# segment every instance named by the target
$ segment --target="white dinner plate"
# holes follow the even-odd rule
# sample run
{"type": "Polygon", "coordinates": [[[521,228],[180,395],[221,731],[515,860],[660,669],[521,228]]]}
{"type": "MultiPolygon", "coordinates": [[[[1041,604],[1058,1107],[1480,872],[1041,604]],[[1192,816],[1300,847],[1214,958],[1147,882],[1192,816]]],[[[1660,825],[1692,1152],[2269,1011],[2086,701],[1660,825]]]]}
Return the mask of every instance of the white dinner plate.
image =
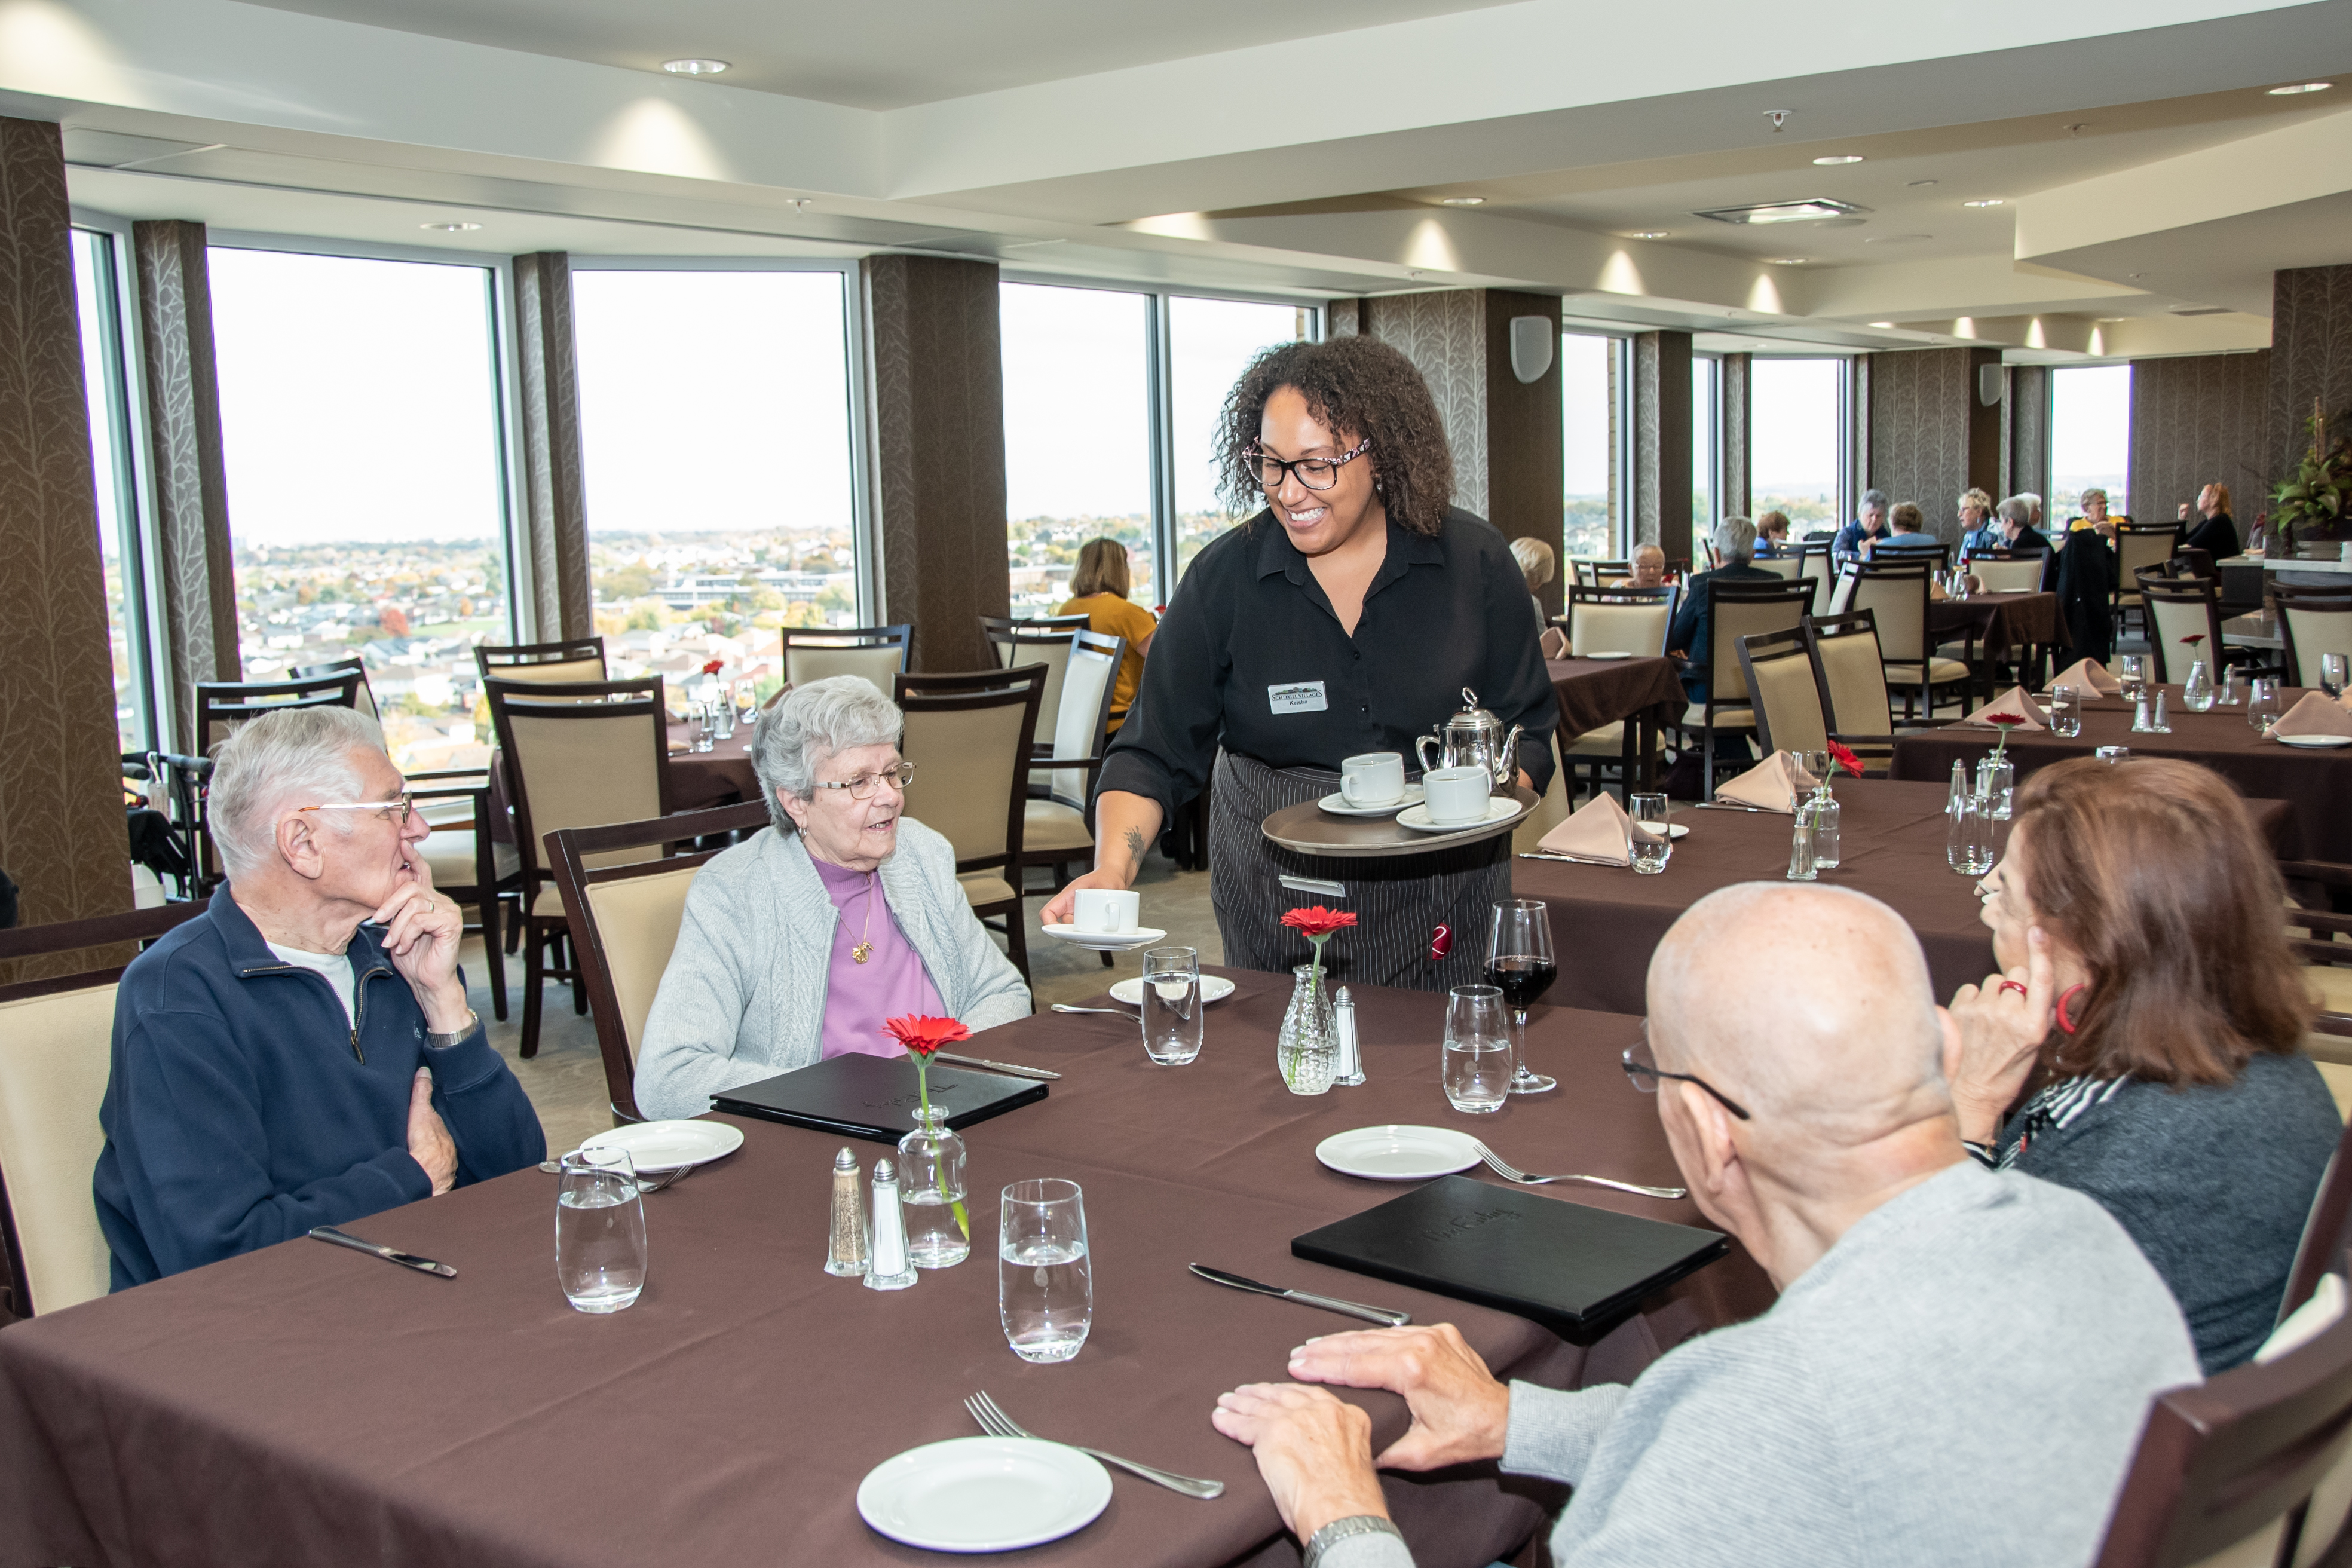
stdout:
{"type": "Polygon", "coordinates": [[[930,1443],[892,1457],[867,1473],[857,1489],[856,1508],[869,1527],[898,1542],[926,1550],[957,1552],[1001,1552],[1038,1545],[1073,1533],[1096,1520],[1111,1498],[1111,1479],[1102,1464],[1075,1448],[1043,1440],[972,1436],[930,1443]]]}
{"type": "MultiPolygon", "coordinates": [[[[1204,1005],[1214,1004],[1231,995],[1235,988],[1234,983],[1222,976],[1204,974],[1201,976],[1201,994],[1204,1005]]],[[[1142,979],[1139,976],[1120,981],[1109,988],[1109,994],[1116,1000],[1129,1006],[1140,1008],[1142,979]]]]}
{"type": "Polygon", "coordinates": [[[1493,796],[1488,799],[1486,816],[1478,821],[1440,825],[1431,819],[1425,805],[1409,807],[1398,814],[1395,819],[1399,825],[1412,830],[1434,834],[1459,832],[1506,820],[1518,814],[1521,809],[1518,802],[1511,796],[1493,796]]]}
{"type": "Polygon", "coordinates": [[[1336,815],[1349,816],[1391,816],[1406,807],[1422,803],[1423,796],[1423,786],[1417,784],[1407,784],[1402,795],[1389,803],[1378,805],[1359,805],[1349,803],[1344,795],[1336,792],[1318,800],[1318,808],[1336,815]]]}
{"type": "Polygon", "coordinates": [[[1654,835],[1663,831],[1672,840],[1679,840],[1690,832],[1689,825],[1681,823],[1659,824],[1652,822],[1643,822],[1638,825],[1654,835]]]}
{"type": "Polygon", "coordinates": [[[2282,744],[2303,749],[2335,749],[2352,745],[2352,737],[2326,734],[2314,734],[2294,736],[2273,735],[2282,744]]]}
{"type": "Polygon", "coordinates": [[[1611,660],[1624,659],[1635,657],[1631,651],[1607,651],[1578,655],[1575,657],[1595,660],[1611,660]]]}
{"type": "Polygon", "coordinates": [[[1162,942],[1167,935],[1166,931],[1153,928],[1139,928],[1132,932],[1114,933],[1089,931],[1072,925],[1045,925],[1042,929],[1045,935],[1085,948],[1104,952],[1120,952],[1150,945],[1162,942]]]}
{"type": "Polygon", "coordinates": [[[1361,1128],[1332,1135],[1317,1145],[1315,1154],[1319,1163],[1339,1173],[1368,1179],[1389,1181],[1424,1180],[1469,1169],[1481,1163],[1469,1135],[1448,1129],[1423,1125],[1388,1124],[1361,1128]]]}
{"type": "Polygon", "coordinates": [[[723,1121],[648,1121],[604,1131],[584,1141],[582,1147],[614,1147],[625,1150],[639,1175],[667,1172],[716,1160],[732,1152],[745,1142],[741,1129],[723,1121]]]}

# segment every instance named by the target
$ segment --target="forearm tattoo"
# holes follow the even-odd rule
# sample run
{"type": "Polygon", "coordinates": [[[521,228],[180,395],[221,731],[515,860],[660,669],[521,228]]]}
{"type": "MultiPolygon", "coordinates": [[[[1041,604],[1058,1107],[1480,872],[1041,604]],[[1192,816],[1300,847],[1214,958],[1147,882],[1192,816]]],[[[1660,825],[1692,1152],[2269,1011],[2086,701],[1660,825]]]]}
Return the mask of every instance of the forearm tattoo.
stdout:
{"type": "Polygon", "coordinates": [[[1131,826],[1125,830],[1124,837],[1126,845],[1135,863],[1139,866],[1146,854],[1146,838],[1140,827],[1131,826]]]}

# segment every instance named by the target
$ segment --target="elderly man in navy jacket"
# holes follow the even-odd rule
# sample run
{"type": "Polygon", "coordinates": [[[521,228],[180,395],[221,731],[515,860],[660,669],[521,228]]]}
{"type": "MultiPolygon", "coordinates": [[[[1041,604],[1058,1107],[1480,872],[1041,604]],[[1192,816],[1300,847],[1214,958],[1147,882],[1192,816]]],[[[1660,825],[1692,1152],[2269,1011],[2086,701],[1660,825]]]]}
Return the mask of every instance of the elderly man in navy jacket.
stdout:
{"type": "Polygon", "coordinates": [[[544,1159],[545,1141],[533,1109],[469,1006],[456,961],[463,919],[457,906],[434,891],[418,845],[430,830],[412,807],[374,722],[348,709],[310,707],[258,717],[217,748],[208,818],[229,878],[203,916],[181,925],[132,963],[119,986],[110,1081],[100,1112],[106,1141],[93,1182],[100,1220],[111,1251],[111,1283],[117,1290],[516,1170],[544,1159]]]}

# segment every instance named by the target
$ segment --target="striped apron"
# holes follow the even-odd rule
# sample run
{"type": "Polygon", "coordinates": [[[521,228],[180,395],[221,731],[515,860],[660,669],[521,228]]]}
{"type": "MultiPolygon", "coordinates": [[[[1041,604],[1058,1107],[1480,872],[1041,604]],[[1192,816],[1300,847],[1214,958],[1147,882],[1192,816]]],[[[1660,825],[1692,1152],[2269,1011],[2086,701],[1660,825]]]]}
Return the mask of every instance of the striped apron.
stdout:
{"type": "Polygon", "coordinates": [[[1328,795],[1339,788],[1337,772],[1307,768],[1276,769],[1254,759],[1220,751],[1215,766],[1209,834],[1211,891],[1227,965],[1281,973],[1312,960],[1312,943],[1278,921],[1291,909],[1320,904],[1358,916],[1359,925],[1338,932],[1326,946],[1327,973],[1338,984],[1367,984],[1439,991],[1482,980],[1493,903],[1510,898],[1510,833],[1446,850],[1391,858],[1335,858],[1306,855],[1279,847],[1265,837],[1261,825],[1273,812],[1328,795]],[[1452,952],[1441,962],[1430,960],[1433,928],[1442,923],[1453,931],[1452,952]],[[1341,885],[1345,895],[1284,885],[1283,877],[1341,885]]]}

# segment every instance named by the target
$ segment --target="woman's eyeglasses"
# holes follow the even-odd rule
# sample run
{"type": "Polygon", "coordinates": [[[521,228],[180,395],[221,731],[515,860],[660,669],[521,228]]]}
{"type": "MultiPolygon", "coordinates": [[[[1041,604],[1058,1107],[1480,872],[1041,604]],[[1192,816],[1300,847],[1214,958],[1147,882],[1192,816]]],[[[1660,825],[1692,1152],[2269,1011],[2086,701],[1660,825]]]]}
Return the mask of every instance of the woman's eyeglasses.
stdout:
{"type": "Polygon", "coordinates": [[[1261,485],[1269,495],[1281,489],[1287,477],[1296,477],[1303,487],[1313,491],[1327,491],[1335,486],[1339,468],[1363,455],[1372,444],[1369,436],[1355,447],[1335,458],[1310,458],[1290,460],[1278,459],[1253,446],[1246,456],[1257,466],[1261,485]]]}
{"type": "Polygon", "coordinates": [[[1751,1120],[1750,1112],[1696,1075],[1668,1071],[1656,1065],[1647,1033],[1647,1023],[1644,1019],[1641,1042],[1626,1048],[1621,1057],[1621,1066],[1635,1089],[1643,1093],[1657,1093],[1659,1079],[1669,1079],[1695,1084],[1715,1099],[1737,1118],[1743,1121],[1751,1120]]]}
{"type": "Polygon", "coordinates": [[[886,778],[891,779],[902,792],[909,785],[917,766],[909,763],[902,763],[895,767],[877,773],[866,773],[847,781],[835,782],[819,781],[814,784],[814,789],[846,791],[852,800],[864,800],[871,797],[881,781],[886,778]]]}

